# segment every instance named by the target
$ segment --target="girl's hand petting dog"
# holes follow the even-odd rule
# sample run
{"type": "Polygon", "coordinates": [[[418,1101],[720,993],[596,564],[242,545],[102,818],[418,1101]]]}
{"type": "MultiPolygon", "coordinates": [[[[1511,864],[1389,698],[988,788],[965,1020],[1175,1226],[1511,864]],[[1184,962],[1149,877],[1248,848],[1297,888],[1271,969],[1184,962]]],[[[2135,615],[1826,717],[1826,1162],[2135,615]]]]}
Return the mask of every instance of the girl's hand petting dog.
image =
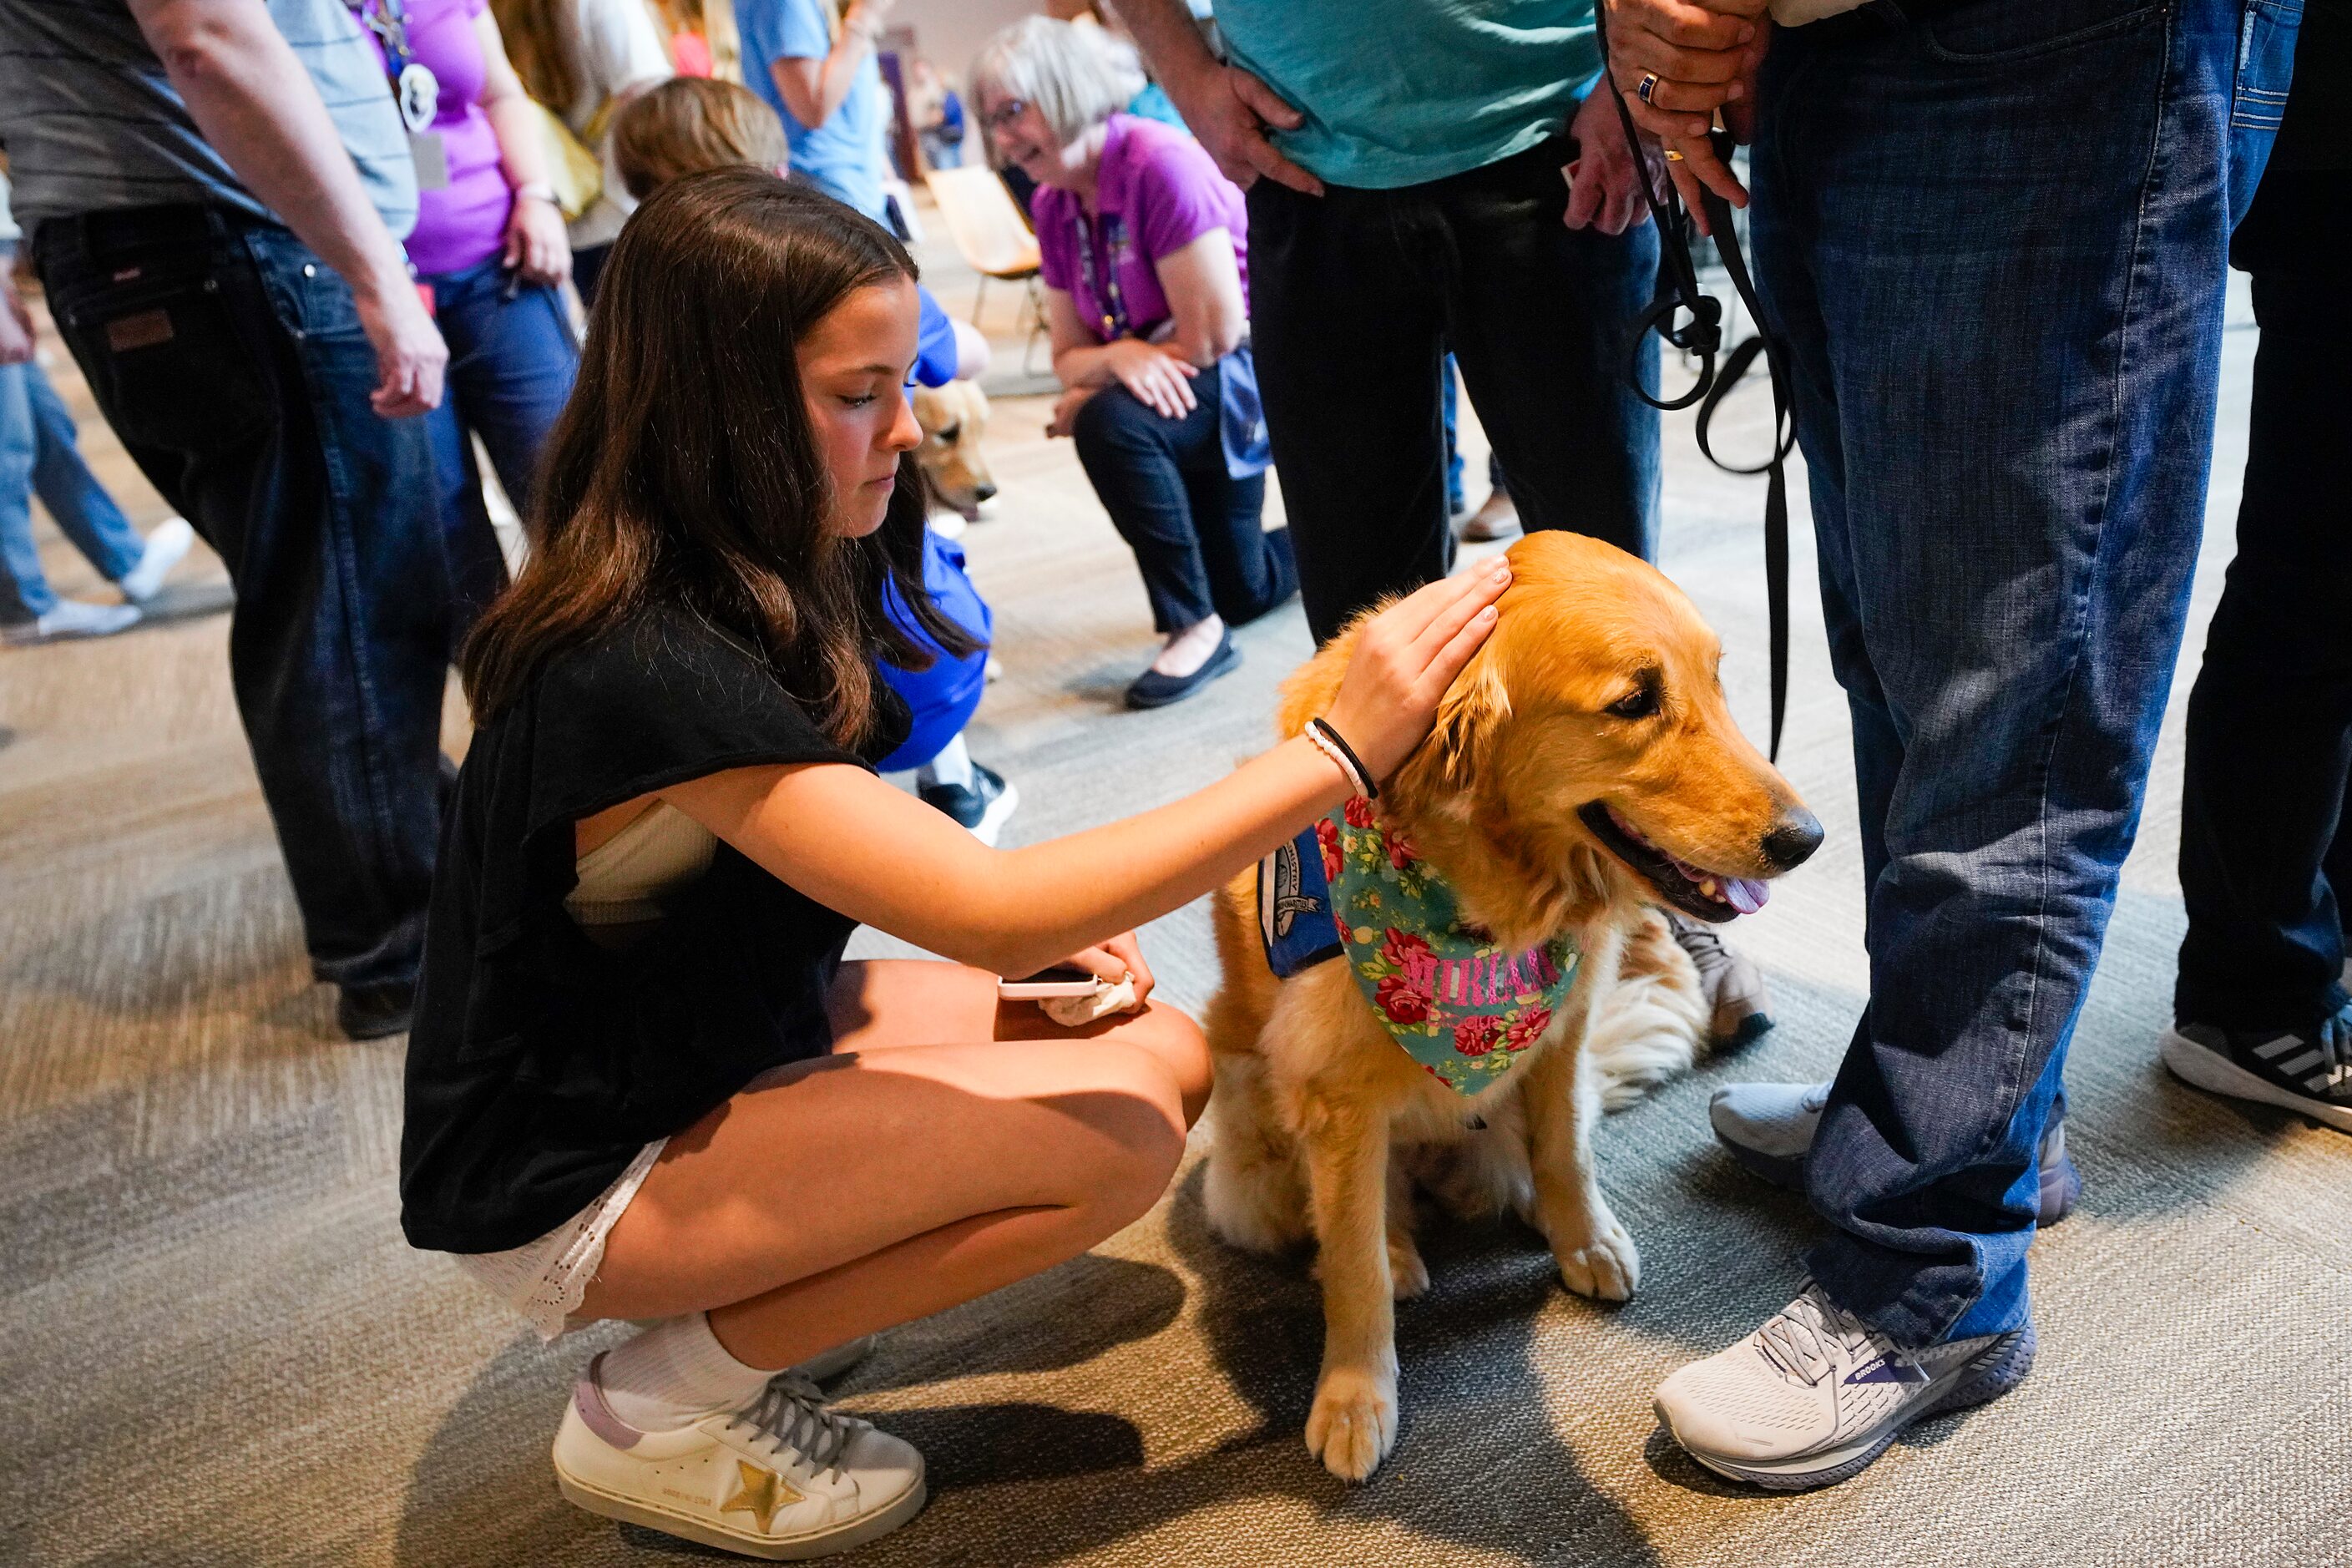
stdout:
{"type": "Polygon", "coordinates": [[[1433,583],[1361,622],[1340,689],[1324,718],[1347,742],[1376,781],[1385,779],[1412,754],[1433,727],[1439,705],[1452,684],[1493,630],[1499,617],[1495,603],[1511,584],[1508,558],[1499,558],[1463,574],[1433,583]]]}

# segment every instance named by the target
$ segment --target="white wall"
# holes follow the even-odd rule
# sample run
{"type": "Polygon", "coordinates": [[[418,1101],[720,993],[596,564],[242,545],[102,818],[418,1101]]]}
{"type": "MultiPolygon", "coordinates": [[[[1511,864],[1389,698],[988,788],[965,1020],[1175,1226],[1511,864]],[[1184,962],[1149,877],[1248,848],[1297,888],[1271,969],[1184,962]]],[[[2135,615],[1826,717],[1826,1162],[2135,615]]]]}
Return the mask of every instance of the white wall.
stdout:
{"type": "Polygon", "coordinates": [[[915,31],[919,47],[948,78],[960,92],[966,90],[969,63],[985,40],[1003,26],[1043,9],[1038,0],[898,0],[887,17],[889,26],[910,26],[915,31]]]}

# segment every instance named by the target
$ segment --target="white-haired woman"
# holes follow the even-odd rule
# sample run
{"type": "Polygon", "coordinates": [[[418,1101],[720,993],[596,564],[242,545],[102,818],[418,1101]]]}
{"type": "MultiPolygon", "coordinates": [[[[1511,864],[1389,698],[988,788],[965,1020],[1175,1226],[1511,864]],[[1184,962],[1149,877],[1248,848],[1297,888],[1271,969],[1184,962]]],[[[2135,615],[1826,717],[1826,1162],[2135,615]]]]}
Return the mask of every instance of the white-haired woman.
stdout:
{"type": "Polygon", "coordinates": [[[1055,371],[1066,388],[1049,433],[1072,435],[1091,483],[1138,560],[1164,648],[1126,694],[1130,707],[1153,708],[1185,699],[1240,662],[1228,628],[1261,616],[1294,595],[1297,577],[1286,531],[1265,531],[1262,521],[1267,447],[1247,337],[1245,212],[1242,194],[1184,132],[1120,112],[1143,79],[1130,50],[1098,29],[1034,16],[994,36],[973,65],[973,101],[1001,158],[1030,176],[1055,371]]]}

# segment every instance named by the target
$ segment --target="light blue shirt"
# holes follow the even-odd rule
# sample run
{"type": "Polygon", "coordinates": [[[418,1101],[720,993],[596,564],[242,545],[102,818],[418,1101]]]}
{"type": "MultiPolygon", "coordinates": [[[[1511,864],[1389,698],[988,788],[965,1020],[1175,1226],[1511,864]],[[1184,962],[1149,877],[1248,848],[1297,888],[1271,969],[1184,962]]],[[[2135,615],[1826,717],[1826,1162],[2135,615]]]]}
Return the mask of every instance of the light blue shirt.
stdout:
{"type": "Polygon", "coordinates": [[[777,111],[786,130],[792,169],[806,175],[824,191],[876,220],[887,222],[882,183],[887,170],[883,138],[887,99],[872,51],[858,63],[845,101],[822,124],[810,128],[793,116],[777,89],[769,65],[780,58],[825,59],[835,45],[825,0],[737,0],[735,13],[746,83],[777,111]]]}
{"type": "MultiPolygon", "coordinates": [[[[71,5],[36,5],[0,0],[0,141],[10,152],[17,220],[30,232],[47,217],[163,204],[205,203],[270,216],[203,137],[122,0],[71,5]]],[[[316,87],[370,197],[395,237],[405,237],[416,220],[417,191],[408,142],[383,69],[342,0],[266,0],[268,12],[316,87]]]]}
{"type": "Polygon", "coordinates": [[[1297,132],[1275,132],[1272,141],[1285,155],[1331,184],[1385,190],[1442,178],[1498,162],[1558,134],[1600,72],[1592,0],[1216,0],[1216,21],[1234,64],[1258,77],[1307,117],[1297,132]]]}

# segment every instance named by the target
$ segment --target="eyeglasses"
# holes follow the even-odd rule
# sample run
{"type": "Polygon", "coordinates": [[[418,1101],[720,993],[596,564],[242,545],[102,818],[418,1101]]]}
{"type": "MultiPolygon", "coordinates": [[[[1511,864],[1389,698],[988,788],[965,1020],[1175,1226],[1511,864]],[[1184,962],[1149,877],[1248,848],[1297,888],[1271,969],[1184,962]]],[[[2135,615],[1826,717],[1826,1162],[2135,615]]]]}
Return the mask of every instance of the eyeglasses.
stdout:
{"type": "Polygon", "coordinates": [[[1030,108],[1026,100],[1011,98],[1002,101],[984,117],[983,125],[990,132],[1001,132],[1005,131],[1030,108]]]}

